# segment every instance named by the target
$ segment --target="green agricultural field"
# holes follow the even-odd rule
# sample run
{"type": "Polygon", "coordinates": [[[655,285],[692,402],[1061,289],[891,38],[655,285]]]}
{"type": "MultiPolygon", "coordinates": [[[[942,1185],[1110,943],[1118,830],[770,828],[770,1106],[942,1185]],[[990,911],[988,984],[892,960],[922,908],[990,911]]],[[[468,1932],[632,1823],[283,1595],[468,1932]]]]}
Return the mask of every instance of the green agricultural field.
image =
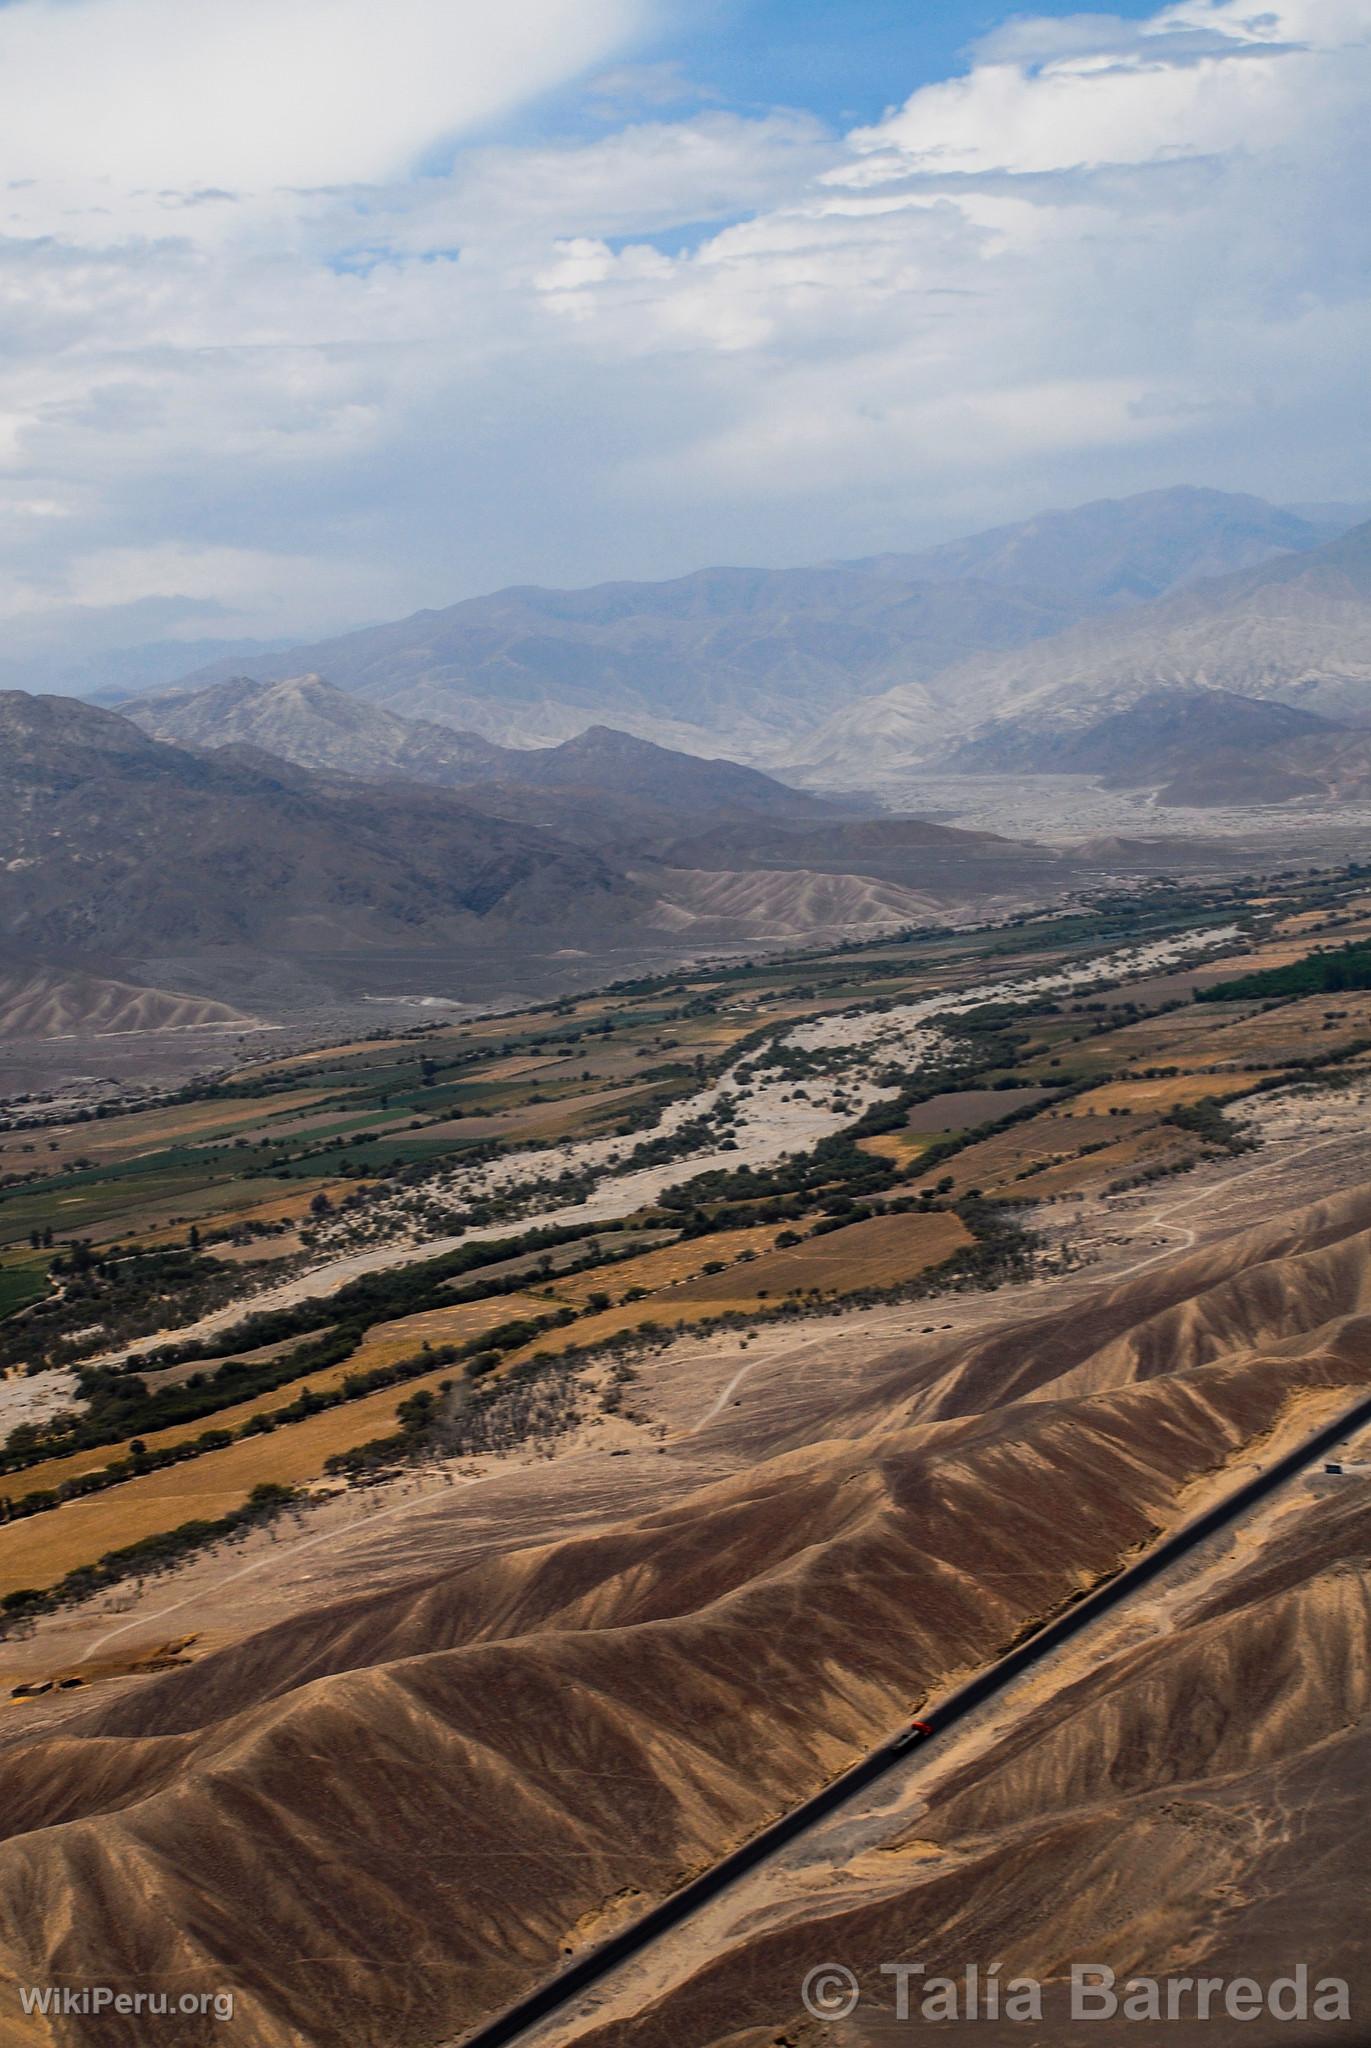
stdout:
{"type": "Polygon", "coordinates": [[[47,1256],[0,1264],[0,1320],[42,1297],[47,1290],[47,1256]]]}
{"type": "Polygon", "coordinates": [[[194,1161],[170,1169],[137,1172],[113,1169],[102,1175],[65,1176],[28,1191],[20,1189],[0,1202],[0,1246],[25,1243],[34,1229],[52,1229],[58,1236],[87,1235],[104,1242],[134,1233],[147,1219],[165,1220],[170,1213],[200,1218],[218,1209],[242,1207],[268,1194],[271,1181],[244,1176],[245,1154],[235,1155],[232,1170],[216,1174],[194,1161]]]}

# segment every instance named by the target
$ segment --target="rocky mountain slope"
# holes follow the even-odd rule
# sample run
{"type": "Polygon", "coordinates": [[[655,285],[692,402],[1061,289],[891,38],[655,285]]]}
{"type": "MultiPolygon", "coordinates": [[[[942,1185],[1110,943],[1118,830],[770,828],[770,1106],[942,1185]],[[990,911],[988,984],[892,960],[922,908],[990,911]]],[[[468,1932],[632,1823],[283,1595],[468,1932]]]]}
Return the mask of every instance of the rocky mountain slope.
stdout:
{"type": "Polygon", "coordinates": [[[672,959],[700,946],[919,922],[945,908],[1023,902],[1025,889],[1051,895],[1084,879],[1088,870],[1054,851],[908,819],[863,820],[731,762],[678,755],[623,734],[596,728],[554,749],[512,753],[440,728],[440,776],[470,774],[473,758],[524,779],[442,785],[400,777],[426,736],[309,678],[303,685],[231,687],[227,730],[287,737],[298,758],[284,761],[250,738],[202,749],[153,738],[127,718],[74,700],[0,693],[0,938],[16,980],[15,1020],[62,1018],[72,1005],[41,993],[59,983],[96,1026],[109,1010],[105,985],[126,989],[113,1008],[122,1017],[188,1017],[205,998],[204,1020],[391,987],[444,994],[561,984],[558,960],[672,959]],[[354,763],[384,756],[377,781],[300,764],[330,751],[311,737],[321,728],[340,734],[338,753],[354,763]]]}
{"type": "Polygon", "coordinates": [[[456,732],[452,727],[407,720],[335,688],[315,674],[297,674],[269,684],[241,675],[208,687],[179,687],[120,702],[118,712],[156,739],[193,748],[247,746],[319,771],[376,780],[401,779],[450,786],[498,772],[507,751],[473,733],[456,732]]]}
{"type": "Polygon", "coordinates": [[[606,727],[595,726],[552,748],[511,748],[445,725],[406,719],[333,686],[318,675],[300,675],[275,683],[239,678],[198,690],[179,689],[122,704],[119,711],[157,739],[195,748],[252,747],[315,771],[349,775],[376,782],[405,781],[468,789],[479,809],[478,785],[599,794],[601,810],[607,797],[659,808],[670,820],[722,811],[735,815],[820,817],[829,811],[821,801],[734,762],[673,751],[606,727]]]}
{"type": "Polygon", "coordinates": [[[1302,710],[1342,724],[1371,727],[1371,529],[1368,523],[1310,552],[1287,555],[1234,575],[1216,578],[1125,613],[1086,621],[1036,646],[955,664],[930,683],[912,682],[847,709],[806,741],[803,756],[813,772],[856,774],[876,747],[902,746],[909,758],[966,758],[959,746],[965,735],[1002,755],[1011,750],[1022,767],[1046,766],[1062,743],[1160,691],[1204,688],[1302,710]]]}
{"type": "Polygon", "coordinates": [[[643,894],[598,857],[527,827],[497,822],[438,790],[330,783],[269,762],[198,753],[152,740],[124,718],[71,700],[0,694],[0,934],[30,955],[73,961],[124,961],[163,951],[235,946],[286,952],[303,947],[337,952],[402,943],[459,944],[485,929],[587,923],[645,910],[643,894]]]}
{"type": "MultiPolygon", "coordinates": [[[[812,755],[796,744],[830,718],[892,690],[912,692],[972,657],[1007,657],[1098,612],[1109,615],[1195,579],[1318,546],[1328,528],[1249,498],[1179,488],[1082,507],[920,554],[882,556],[863,563],[780,570],[717,568],[661,583],[613,583],[575,592],[519,587],[263,660],[252,669],[260,681],[283,681],[308,669],[382,709],[527,747],[559,742],[594,724],[608,725],[690,752],[728,755],[770,765],[812,755]]],[[[186,686],[226,682],[242,664],[220,663],[187,677],[186,686]]],[[[923,742],[957,723],[922,724],[923,742]]]]}

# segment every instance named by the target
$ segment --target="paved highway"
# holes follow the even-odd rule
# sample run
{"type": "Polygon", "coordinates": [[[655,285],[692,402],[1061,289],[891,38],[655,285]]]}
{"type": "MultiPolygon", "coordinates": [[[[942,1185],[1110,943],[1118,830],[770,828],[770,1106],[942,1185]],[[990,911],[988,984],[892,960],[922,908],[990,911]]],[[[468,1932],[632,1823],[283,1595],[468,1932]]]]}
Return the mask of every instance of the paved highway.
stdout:
{"type": "Polygon", "coordinates": [[[781,1849],[977,1710],[1015,1680],[1299,1474],[1353,1431],[1371,1422],[1371,1395],[1365,1396],[1341,1416],[1156,1545],[1136,1563],[1112,1576],[1019,1642],[992,1665],[952,1693],[920,1710],[922,1716],[821,1790],[623,1930],[592,1949],[495,2018],[461,2039],[461,2048],[504,2048],[537,2024],[578,2001],[584,1993],[781,1849]]]}

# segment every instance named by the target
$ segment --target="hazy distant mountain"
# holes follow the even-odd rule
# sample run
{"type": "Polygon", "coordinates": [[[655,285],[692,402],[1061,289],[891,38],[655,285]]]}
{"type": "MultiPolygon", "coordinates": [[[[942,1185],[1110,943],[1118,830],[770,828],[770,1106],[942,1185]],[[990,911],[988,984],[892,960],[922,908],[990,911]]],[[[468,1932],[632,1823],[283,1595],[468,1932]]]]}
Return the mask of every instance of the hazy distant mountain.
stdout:
{"type": "Polygon", "coordinates": [[[1352,731],[1298,708],[1215,689],[1179,688],[1151,692],[1087,725],[1045,729],[1028,720],[1009,719],[991,724],[947,755],[942,765],[958,772],[1091,774],[1107,787],[1155,789],[1166,804],[1200,806],[1279,803],[1298,797],[1363,798],[1371,787],[1371,734],[1352,731]]]}
{"type": "Polygon", "coordinates": [[[1095,608],[1147,601],[1207,578],[1255,566],[1283,552],[1310,550],[1355,522],[1355,508],[1339,523],[1333,507],[1324,507],[1320,518],[1273,506],[1258,498],[1193,487],[1178,487],[1056,511],[913,555],[887,554],[848,564],[852,568],[905,581],[977,581],[1050,590],[1095,608]]]}
{"type": "Polygon", "coordinates": [[[512,987],[560,988],[573,968],[674,957],[703,945],[800,941],[821,931],[859,932],[1068,886],[1079,872],[1055,853],[908,820],[877,822],[877,840],[844,837],[853,820],[735,764],[685,759],[601,730],[523,763],[546,781],[480,782],[461,792],[401,779],[374,783],[281,760],[248,740],[200,751],[151,738],[129,719],[76,700],[0,692],[0,952],[6,969],[0,1032],[243,1022],[245,1006],[277,1016],[378,988],[489,997],[512,987]]]}
{"type": "Polygon", "coordinates": [[[1206,582],[1126,612],[1089,620],[1037,645],[1005,655],[982,655],[956,665],[926,685],[904,685],[839,714],[805,742],[803,758],[811,774],[856,777],[875,752],[902,748],[905,758],[969,760],[966,738],[1024,766],[1053,757],[1061,742],[1157,691],[1200,687],[1295,707],[1350,726],[1371,726],[1371,525],[1364,525],[1314,550],[1278,557],[1255,569],[1206,582]]]}
{"type": "Polygon", "coordinates": [[[976,680],[981,700],[998,696],[997,709],[1039,709],[1069,718],[1072,706],[1112,695],[1122,698],[1161,686],[1197,684],[1296,705],[1335,719],[1371,724],[1371,525],[1363,525],[1311,552],[1279,558],[1253,570],[1214,580],[1119,618],[1089,622],[1010,662],[986,659],[942,679],[948,689],[976,680]]]}
{"type": "Polygon", "coordinates": [[[589,790],[658,806],[678,817],[717,811],[735,816],[826,816],[832,807],[755,769],[721,758],[708,758],[668,749],[613,728],[597,725],[552,749],[503,750],[502,778],[542,789],[589,790]]]}
{"type": "Polygon", "coordinates": [[[1014,717],[987,725],[945,757],[944,766],[967,773],[1088,773],[1123,787],[1169,779],[1191,767],[1200,753],[1255,753],[1315,734],[1334,735],[1342,728],[1301,709],[1242,696],[1231,692],[1191,687],[1153,691],[1120,708],[1109,708],[1093,723],[1044,728],[1014,717]]]}
{"type": "MultiPolygon", "coordinates": [[[[277,657],[292,644],[287,639],[244,639],[148,640],[132,645],[76,647],[65,645],[50,648],[28,643],[6,623],[5,645],[0,653],[0,687],[29,693],[73,696],[111,708],[121,706],[125,699],[175,680],[193,667],[229,662],[242,668],[277,657]]],[[[99,630],[100,614],[96,614],[85,635],[94,642],[99,630]]]]}
{"type": "Polygon", "coordinates": [[[1371,732],[1334,729],[1285,741],[1259,749],[1220,748],[1195,754],[1158,788],[1158,800],[1167,804],[1211,807],[1226,804],[1285,802],[1293,798],[1364,802],[1371,797],[1371,732]]]}
{"type": "MultiPolygon", "coordinates": [[[[1080,615],[1081,606],[1054,597],[981,585],[916,586],[836,568],[819,570],[712,570],[664,584],[612,584],[577,593],[518,588],[253,664],[259,679],[281,680],[307,666],[345,690],[407,717],[440,722],[522,746],[555,744],[599,723],[690,752],[770,758],[839,703],[945,667],[973,649],[999,649],[1057,631],[1080,615]]],[[[228,665],[214,665],[185,680],[189,684],[220,680],[228,665]]]]}
{"type": "MultiPolygon", "coordinates": [[[[609,583],[581,592],[515,588],[251,663],[256,680],[281,682],[308,670],[383,709],[525,747],[555,744],[593,725],[607,725],[681,750],[777,765],[803,751],[804,736],[834,716],[894,688],[918,690],[970,658],[1006,658],[1087,618],[1286,551],[1314,548],[1327,529],[1249,497],[1184,488],[1057,513],[917,555],[877,557],[866,563],[780,570],[713,568],[664,583],[609,583]]],[[[228,681],[246,665],[222,661],[183,679],[187,687],[228,681]]]]}
{"type": "MultiPolygon", "coordinates": [[[[908,817],[855,817],[734,763],[682,757],[613,731],[595,728],[561,747],[517,756],[526,781],[484,779],[454,790],[391,775],[380,781],[283,760],[247,738],[197,750],[151,737],[130,719],[76,700],[0,692],[0,951],[8,974],[0,1033],[37,1019],[134,1018],[124,1029],[178,1021],[232,1023],[248,1005],[270,1016],[380,988],[489,997],[513,987],[564,987],[570,960],[602,967],[746,941],[787,942],[1041,900],[1139,862],[1108,852],[1101,863],[908,817]]],[[[317,684],[295,695],[317,718],[335,694],[317,684]]]]}
{"type": "Polygon", "coordinates": [[[471,943],[490,928],[574,926],[642,913],[646,900],[624,876],[593,855],[542,833],[476,813],[443,790],[323,782],[292,768],[188,751],[155,741],[118,715],[70,700],[0,693],[0,932],[31,956],[116,963],[152,954],[232,947],[339,954],[384,946],[471,943]]]}
{"type": "Polygon", "coordinates": [[[1284,509],[1321,530],[1321,540],[1330,540],[1371,519],[1371,500],[1363,501],[1322,501],[1289,505],[1284,509]]]}

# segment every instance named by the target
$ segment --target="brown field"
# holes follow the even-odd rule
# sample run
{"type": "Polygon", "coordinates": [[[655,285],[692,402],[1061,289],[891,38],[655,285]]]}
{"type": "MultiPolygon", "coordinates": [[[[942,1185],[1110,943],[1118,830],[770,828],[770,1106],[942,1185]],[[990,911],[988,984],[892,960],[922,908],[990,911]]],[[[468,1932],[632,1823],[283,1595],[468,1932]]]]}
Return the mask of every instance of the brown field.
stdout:
{"type": "Polygon", "coordinates": [[[757,1300],[816,1290],[829,1295],[900,1284],[944,1260],[973,1240],[960,1218],[946,1211],[874,1217],[773,1252],[746,1265],[721,1274],[703,1276],[673,1291],[673,1298],[698,1302],[741,1299],[751,1307],[757,1300]]]}
{"type": "Polygon", "coordinates": [[[1094,1088],[1063,1105],[1061,1115],[1071,1120],[1097,1117],[1115,1110],[1130,1114],[1162,1114],[1179,1104],[1194,1102],[1207,1097],[1222,1100],[1246,1092],[1270,1076],[1270,1070],[1209,1072],[1154,1079],[1122,1079],[1094,1088]]]}
{"type": "Polygon", "coordinates": [[[889,1160],[897,1166],[911,1166],[934,1141],[932,1137],[915,1134],[906,1129],[857,1140],[858,1148],[873,1157],[889,1160]]]}
{"type": "Polygon", "coordinates": [[[1324,1052],[1371,1032],[1371,991],[1313,995],[1268,1011],[1242,1005],[1201,1006],[1154,1019],[1141,1019],[1095,1042],[1111,1059],[1134,1065],[1178,1064],[1203,1069],[1229,1063],[1259,1065],[1274,1064],[1315,1051],[1324,1052]]]}
{"type": "Polygon", "coordinates": [[[1103,1076],[1111,1075],[1120,1063],[1117,1045],[1112,1037],[1086,1038],[1074,1044],[1067,1040],[1058,1040],[1039,1053],[1022,1061],[1015,1070],[1028,1082],[1060,1082],[1064,1077],[1088,1077],[1097,1073],[1103,1076]]]}
{"type": "MultiPolygon", "coordinates": [[[[1307,935],[1311,929],[1317,930],[1326,926],[1330,915],[1328,908],[1321,907],[1291,914],[1277,921],[1273,928],[1277,934],[1296,933],[1307,935]]],[[[1349,898],[1338,906],[1340,912],[1354,916],[1371,916],[1371,898],[1349,898]]],[[[1264,900],[1269,903],[1279,899],[1252,899],[1256,902],[1264,900]]]]}
{"type": "Polygon", "coordinates": [[[226,1242],[213,1246],[213,1256],[227,1264],[245,1267],[270,1264],[295,1256],[305,1248],[298,1232],[291,1230],[282,1234],[264,1238],[254,1238],[244,1243],[226,1242]]]}
{"type": "Polygon", "coordinates": [[[184,1464],[134,1479],[99,1495],[66,1503],[61,1508],[0,1527],[0,1594],[21,1588],[49,1586],[77,1567],[121,1547],[195,1519],[215,1520],[242,1503],[255,1485],[264,1483],[303,1484],[319,1476],[328,1457],[390,1430],[399,1402],[454,1375],[450,1366],[271,1433],[253,1437],[184,1464]]]}
{"type": "Polygon", "coordinates": [[[562,1055],[536,1054],[523,1054],[493,1061],[480,1069],[479,1077],[482,1082],[500,1082],[524,1078],[532,1074],[543,1072],[551,1067],[562,1063],[562,1055]]]}
{"type": "MultiPolygon", "coordinates": [[[[214,1429],[236,1429],[255,1415],[287,1407],[306,1390],[322,1392],[335,1388],[353,1372],[372,1370],[416,1355],[426,1341],[434,1345],[466,1343],[505,1322],[548,1311],[549,1304],[526,1295],[513,1295],[426,1312],[376,1327],[353,1355],[340,1363],[195,1420],[144,1433],[142,1439],[151,1451],[169,1448],[214,1429]]],[[[51,1460],[0,1478],[0,1492],[15,1498],[57,1487],[68,1480],[102,1468],[127,1455],[127,1441],[51,1460]]],[[[285,1350],[302,1339],[293,1339],[289,1344],[264,1348],[264,1354],[285,1350]]],[[[135,1482],[127,1481],[118,1490],[121,1498],[135,1482]]],[[[178,1376],[187,1376],[195,1367],[176,1368],[178,1376]]],[[[368,1396],[354,1406],[362,1408],[374,1397],[368,1396]]],[[[225,1361],[210,1361],[210,1369],[225,1361]]]]}
{"type": "Polygon", "coordinates": [[[455,1277],[443,1284],[445,1291],[463,1290],[479,1282],[483,1284],[509,1277],[524,1276],[538,1279],[540,1287],[544,1284],[543,1261],[549,1262],[546,1286],[555,1287],[552,1275],[592,1253],[602,1259],[617,1252],[626,1255],[633,1250],[645,1250],[676,1241],[679,1233],[669,1228],[646,1228],[634,1231],[597,1233],[537,1252],[519,1254],[480,1268],[478,1272],[455,1277]]]}
{"type": "MultiPolygon", "coordinates": [[[[370,1185],[364,1179],[308,1182],[295,1194],[274,1196],[249,1205],[240,1200],[247,1184],[240,1182],[223,1183],[214,1192],[231,1203],[224,1211],[211,1210],[197,1219],[203,1233],[230,1231],[253,1222],[264,1224],[297,1223],[305,1219],[314,1196],[321,1191],[335,1201],[358,1189],[370,1185]]],[[[118,1243],[152,1249],[184,1239],[185,1224],[162,1225],[132,1232],[127,1226],[118,1233],[118,1243]]],[[[263,1239],[257,1247],[250,1247],[246,1256],[270,1257],[272,1241],[263,1239]]],[[[210,1257],[228,1257],[226,1246],[209,1243],[204,1247],[210,1257]]],[[[95,1243],[113,1241],[96,1235],[95,1243]]]]}
{"type": "Polygon", "coordinates": [[[1045,1168],[999,1190],[1006,1194],[1021,1194],[1038,1199],[1084,1191],[1162,1163],[1173,1167],[1194,1156],[1195,1143],[1177,1130],[1154,1127],[1122,1139],[1086,1157],[1045,1168]]]}
{"type": "Polygon", "coordinates": [[[1176,1001],[1190,1004],[1197,988],[1204,988],[1230,977],[1230,968],[1226,960],[1177,969],[1129,982],[1104,998],[1108,1001],[1133,1001],[1143,1007],[1153,1007],[1176,1001]]]}
{"type": "Polygon", "coordinates": [[[423,1312],[373,1327],[342,1371],[346,1372],[369,1370],[415,1355],[426,1342],[435,1346],[467,1343],[508,1322],[547,1313],[558,1304],[527,1293],[515,1293],[423,1312]]]}
{"type": "Polygon", "coordinates": [[[1022,1176],[1075,1158],[1085,1144],[1113,1145],[1120,1137],[1119,1120],[1107,1116],[1071,1117],[1057,1111],[974,1144],[947,1162],[944,1171],[952,1176],[959,1195],[975,1187],[987,1192],[1017,1192],[1022,1176]]]}
{"type": "Polygon", "coordinates": [[[743,1252],[769,1252],[782,1226],[771,1225],[742,1228],[701,1239],[672,1243],[623,1262],[554,1281],[549,1290],[559,1300],[581,1308],[592,1294],[603,1292],[618,1297],[633,1286],[656,1290],[697,1276],[705,1264],[721,1259],[732,1262],[743,1252]]]}
{"type": "MultiPolygon", "coordinates": [[[[220,1101],[194,1104],[36,1130],[9,1133],[0,1138],[0,1171],[56,1171],[75,1158],[88,1158],[103,1165],[126,1161],[191,1141],[205,1141],[219,1134],[238,1135],[246,1125],[264,1125],[269,1115],[261,1101],[233,1103],[220,1101]]],[[[301,1090],[275,1099],[282,1114],[304,1109],[324,1099],[319,1091],[301,1090]]]]}
{"type": "MultiPolygon", "coordinates": [[[[322,1392],[338,1385],[353,1367],[351,1359],[341,1365],[287,1383],[275,1389],[192,1421],[145,1433],[142,1440],[151,1451],[164,1450],[214,1429],[235,1429],[257,1413],[269,1413],[286,1406],[307,1389],[322,1392]]],[[[14,1499],[60,1486],[66,1481],[103,1468],[128,1454],[128,1440],[46,1461],[4,1477],[0,1484],[14,1499]]]]}
{"type": "Polygon", "coordinates": [[[912,1107],[901,1130],[859,1140],[859,1147],[871,1156],[887,1159],[900,1166],[912,1164],[938,1138],[1002,1118],[1026,1106],[1047,1100],[1049,1091],[1037,1086],[1002,1090],[980,1089],[944,1093],[912,1107]]]}
{"type": "MultiPolygon", "coordinates": [[[[253,1062],[244,1070],[253,1077],[288,1072],[327,1062],[331,1065],[343,1059],[369,1054],[384,1056],[389,1048],[379,1039],[361,1039],[326,1046],[261,1062],[253,1062]]],[[[426,1052],[433,1043],[441,1044],[445,1035],[434,1034],[433,1038],[422,1041],[422,1047],[426,1052]]]]}
{"type": "Polygon", "coordinates": [[[1094,1048],[1113,1064],[1142,1065],[1172,1064],[1205,1065],[1222,1062],[1231,1055],[1221,1046],[1228,1032],[1252,1016],[1253,1004],[1197,1005],[1173,1012],[1128,1023],[1094,1041],[1094,1048]]]}
{"type": "Polygon", "coordinates": [[[933,1133],[973,1127],[1008,1115],[1031,1104],[1045,1101],[1048,1091],[1031,1086],[999,1090],[982,1088],[941,1094],[913,1107],[906,1118],[905,1129],[915,1133],[933,1133]]]}
{"type": "MultiPolygon", "coordinates": [[[[1250,951],[1230,956],[1203,971],[1210,982],[1217,980],[1225,981],[1257,971],[1266,971],[1304,960],[1321,942],[1321,936],[1313,931],[1300,938],[1266,940],[1250,951]]],[[[1328,934],[1330,940],[1337,939],[1337,933],[1328,934]]]]}
{"type": "MultiPolygon", "coordinates": [[[[797,1246],[771,1252],[713,1275],[701,1275],[638,1300],[586,1317],[564,1332],[548,1333],[509,1356],[512,1365],[571,1344],[586,1348],[651,1323],[673,1328],[732,1314],[752,1314],[777,1304],[787,1295],[817,1291],[830,1297],[868,1287],[895,1286],[940,1263],[972,1239],[958,1216],[946,1212],[873,1218],[797,1246]]],[[[704,1241],[717,1249],[720,1238],[704,1241]]]]}
{"type": "Polygon", "coordinates": [[[645,1083],[621,1088],[600,1088],[537,1103],[529,1103],[487,1114],[475,1113],[426,1127],[421,1134],[425,1139],[471,1140],[514,1136],[527,1141],[543,1138],[561,1138],[580,1131],[598,1115],[607,1115],[650,1091],[654,1084],[645,1083]]]}
{"type": "MultiPolygon", "coordinates": [[[[266,1362],[283,1355],[306,1340],[300,1336],[294,1335],[269,1344],[228,1354],[223,1357],[208,1356],[190,1360],[182,1364],[157,1370],[140,1370],[138,1375],[152,1392],[181,1384],[198,1372],[212,1374],[221,1368],[230,1358],[249,1365],[266,1362]]],[[[331,1332],[326,1329],[310,1333],[313,1341],[331,1332]]]]}

